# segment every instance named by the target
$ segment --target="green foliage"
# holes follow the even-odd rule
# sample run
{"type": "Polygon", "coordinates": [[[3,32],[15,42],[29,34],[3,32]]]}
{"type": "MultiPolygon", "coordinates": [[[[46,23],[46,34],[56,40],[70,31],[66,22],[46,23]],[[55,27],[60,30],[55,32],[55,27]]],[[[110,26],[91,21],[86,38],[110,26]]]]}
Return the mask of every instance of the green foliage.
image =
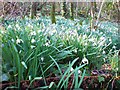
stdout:
{"type": "MultiPolygon", "coordinates": [[[[62,76],[60,81],[56,87],[58,88],[67,87],[70,76],[73,74],[75,75],[75,79],[74,79],[72,84],[77,83],[74,87],[80,87],[83,78],[85,74],[89,75],[92,69],[96,68],[100,69],[102,64],[103,64],[107,61],[111,62],[111,63],[116,61],[116,57],[115,52],[116,51],[120,49],[116,46],[119,46],[117,37],[118,37],[117,33],[118,31],[116,24],[108,22],[101,22],[99,25],[98,29],[95,31],[90,31],[89,26],[90,26],[89,21],[88,19],[82,20],[75,19],[74,21],[60,17],[56,17],[56,24],[52,24],[50,18],[48,17],[41,17],[41,18],[34,20],[29,20],[29,18],[25,18],[24,20],[19,20],[15,21],[13,20],[9,21],[5,21],[5,31],[1,30],[0,31],[0,36],[2,36],[2,63],[3,67],[2,68],[3,74],[6,74],[9,78],[10,81],[18,81],[18,86],[17,84],[18,88],[20,84],[20,80],[32,80],[36,78],[37,77],[41,77],[45,80],[43,81],[46,82],[45,79],[47,77],[52,73],[53,73],[58,76],[62,76]],[[79,82],[78,79],[79,75],[78,74],[78,70],[82,71],[82,78],[79,82]],[[73,66],[75,70],[71,72],[70,70],[73,66]],[[63,74],[61,69],[65,69],[65,73],[63,74]],[[67,75],[68,76],[64,81],[64,77],[67,75]],[[85,60],[87,60],[87,64],[84,63],[85,60]],[[85,67],[88,72],[85,72],[85,67]],[[81,22],[82,24],[79,23],[81,22]],[[111,60],[112,57],[112,62],[111,60]]],[[[49,86],[52,87],[53,83],[49,86]]],[[[42,87],[45,88],[47,87],[42,87]]]]}

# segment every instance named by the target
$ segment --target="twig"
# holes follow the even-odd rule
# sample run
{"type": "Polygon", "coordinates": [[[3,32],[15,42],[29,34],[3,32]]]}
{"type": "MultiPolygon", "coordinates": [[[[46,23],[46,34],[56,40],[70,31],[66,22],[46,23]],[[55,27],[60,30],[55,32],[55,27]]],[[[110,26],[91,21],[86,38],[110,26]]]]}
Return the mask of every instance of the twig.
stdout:
{"type": "Polygon", "coordinates": [[[98,24],[101,13],[103,5],[105,0],[103,0],[101,4],[99,12],[97,18],[96,23],[96,27],[98,24]]]}

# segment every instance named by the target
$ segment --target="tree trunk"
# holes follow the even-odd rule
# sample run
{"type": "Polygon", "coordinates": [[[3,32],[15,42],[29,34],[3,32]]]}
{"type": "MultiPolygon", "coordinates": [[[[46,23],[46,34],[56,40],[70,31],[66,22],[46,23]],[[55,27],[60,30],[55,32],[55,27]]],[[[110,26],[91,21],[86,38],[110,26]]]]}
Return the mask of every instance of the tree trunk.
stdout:
{"type": "Polygon", "coordinates": [[[31,19],[32,19],[36,16],[37,12],[36,9],[37,9],[36,5],[37,7],[37,3],[36,2],[32,2],[31,9],[31,19]]]}
{"type": "Polygon", "coordinates": [[[63,17],[67,18],[67,13],[66,2],[61,3],[63,4],[62,7],[62,12],[63,10],[62,15],[63,17]]]}
{"type": "Polygon", "coordinates": [[[56,23],[55,14],[55,2],[52,3],[51,14],[51,19],[52,23],[56,23]]]}
{"type": "Polygon", "coordinates": [[[76,5],[76,19],[78,16],[78,0],[77,0],[76,5]]]}
{"type": "Polygon", "coordinates": [[[74,6],[72,2],[70,4],[70,16],[71,20],[74,20],[74,8],[73,10],[74,6]]]}

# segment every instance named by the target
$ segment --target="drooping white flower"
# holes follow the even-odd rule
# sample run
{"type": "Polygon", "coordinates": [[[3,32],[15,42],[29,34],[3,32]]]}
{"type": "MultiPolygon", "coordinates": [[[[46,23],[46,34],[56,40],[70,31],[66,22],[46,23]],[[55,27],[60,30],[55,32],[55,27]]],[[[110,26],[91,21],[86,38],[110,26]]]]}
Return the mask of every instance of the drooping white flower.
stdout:
{"type": "Polygon", "coordinates": [[[30,45],[31,49],[35,48],[37,46],[31,45],[31,47],[30,45]]]}
{"type": "Polygon", "coordinates": [[[116,49],[116,46],[111,47],[114,49],[116,49]]]}
{"type": "Polygon", "coordinates": [[[112,42],[112,39],[110,37],[109,42],[112,42]]]}
{"type": "Polygon", "coordinates": [[[105,37],[101,36],[103,37],[100,37],[101,42],[102,41],[105,40],[105,37]]]}
{"type": "Polygon", "coordinates": [[[95,29],[90,30],[94,32],[95,32],[95,29]]]}
{"type": "Polygon", "coordinates": [[[90,38],[89,40],[90,42],[94,42],[94,38],[90,38]]]}
{"type": "Polygon", "coordinates": [[[23,40],[18,38],[17,37],[16,44],[18,44],[22,42],[23,44],[23,40]]]}
{"type": "Polygon", "coordinates": [[[20,30],[20,28],[19,24],[17,24],[15,25],[18,30],[20,30]]]}
{"type": "Polygon", "coordinates": [[[13,38],[10,40],[13,42],[15,42],[13,38]]]}
{"type": "Polygon", "coordinates": [[[1,29],[1,34],[4,34],[6,32],[2,30],[1,29]]]}
{"type": "Polygon", "coordinates": [[[74,70],[72,66],[70,70],[72,72],[74,70]]]}
{"type": "Polygon", "coordinates": [[[28,27],[32,28],[34,27],[30,24],[28,24],[28,27]]]}
{"type": "Polygon", "coordinates": [[[93,46],[97,46],[97,43],[95,42],[94,41],[93,46]]]}
{"type": "Polygon", "coordinates": [[[25,62],[23,60],[21,63],[27,70],[27,66],[25,62]]]}
{"type": "Polygon", "coordinates": [[[82,38],[84,39],[88,38],[87,37],[86,33],[85,36],[84,34],[82,38]]]}
{"type": "Polygon", "coordinates": [[[8,28],[12,28],[11,24],[10,26],[9,24],[8,28]]]}
{"type": "Polygon", "coordinates": [[[87,46],[88,45],[87,42],[83,45],[87,46]]]}
{"type": "Polygon", "coordinates": [[[37,32],[39,33],[43,30],[39,30],[37,32]]]}
{"type": "Polygon", "coordinates": [[[41,61],[43,62],[44,61],[44,57],[41,57],[41,61]]]}
{"type": "Polygon", "coordinates": [[[55,28],[54,30],[53,28],[52,33],[56,33],[57,32],[55,28]]]}
{"type": "Polygon", "coordinates": [[[49,43],[47,42],[46,41],[45,46],[49,46],[49,43]]]}
{"type": "Polygon", "coordinates": [[[34,38],[33,40],[32,38],[31,43],[35,43],[36,42],[34,38]]]}
{"type": "Polygon", "coordinates": [[[81,74],[81,72],[82,71],[78,70],[78,74],[81,74]]]}
{"type": "Polygon", "coordinates": [[[70,34],[68,35],[75,36],[78,34],[74,31],[76,30],[70,30],[68,33],[70,34]]]}
{"type": "Polygon", "coordinates": [[[49,40],[43,45],[48,46],[50,45],[50,41],[49,40]]]}
{"type": "Polygon", "coordinates": [[[104,32],[100,32],[101,36],[103,33],[104,32]]]}
{"type": "Polygon", "coordinates": [[[29,75],[29,80],[31,80],[31,75],[29,75]]]}
{"type": "MultiPolygon", "coordinates": [[[[74,71],[73,67],[71,67],[70,71],[72,71],[70,72],[74,71]]],[[[82,71],[78,70],[78,74],[81,74],[81,72],[82,71]]]]}
{"type": "Polygon", "coordinates": [[[118,68],[115,69],[118,71],[118,68]]]}
{"type": "Polygon", "coordinates": [[[77,53],[77,48],[76,49],[75,47],[74,52],[77,53]]]}
{"type": "Polygon", "coordinates": [[[107,52],[103,51],[102,53],[105,54],[107,52]]]}
{"type": "Polygon", "coordinates": [[[84,56],[83,60],[82,58],[82,63],[84,64],[88,64],[88,59],[84,56]]]}
{"type": "Polygon", "coordinates": [[[20,43],[20,39],[17,39],[16,42],[18,45],[20,43]]]}
{"type": "Polygon", "coordinates": [[[34,32],[33,30],[30,34],[31,36],[35,36],[36,34],[35,30],[34,32]]]}
{"type": "Polygon", "coordinates": [[[98,41],[99,47],[104,45],[106,40],[102,40],[104,41],[99,42],[98,41]]]}

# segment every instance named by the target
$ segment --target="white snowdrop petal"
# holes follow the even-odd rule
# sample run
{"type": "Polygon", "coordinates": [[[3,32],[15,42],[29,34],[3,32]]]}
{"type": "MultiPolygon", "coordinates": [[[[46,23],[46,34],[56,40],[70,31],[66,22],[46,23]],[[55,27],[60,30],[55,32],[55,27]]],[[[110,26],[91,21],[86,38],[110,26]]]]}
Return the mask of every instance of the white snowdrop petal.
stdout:
{"type": "Polygon", "coordinates": [[[21,63],[27,70],[27,66],[23,60],[21,63]]]}
{"type": "Polygon", "coordinates": [[[85,56],[82,60],[82,63],[87,64],[88,64],[88,60],[85,56]]]}
{"type": "Polygon", "coordinates": [[[44,61],[44,57],[41,57],[41,61],[43,62],[44,61]]]}
{"type": "Polygon", "coordinates": [[[71,71],[75,70],[71,67],[71,70],[69,71],[71,71]]]}
{"type": "Polygon", "coordinates": [[[33,40],[32,38],[31,43],[35,43],[36,42],[34,38],[33,40]]]}

